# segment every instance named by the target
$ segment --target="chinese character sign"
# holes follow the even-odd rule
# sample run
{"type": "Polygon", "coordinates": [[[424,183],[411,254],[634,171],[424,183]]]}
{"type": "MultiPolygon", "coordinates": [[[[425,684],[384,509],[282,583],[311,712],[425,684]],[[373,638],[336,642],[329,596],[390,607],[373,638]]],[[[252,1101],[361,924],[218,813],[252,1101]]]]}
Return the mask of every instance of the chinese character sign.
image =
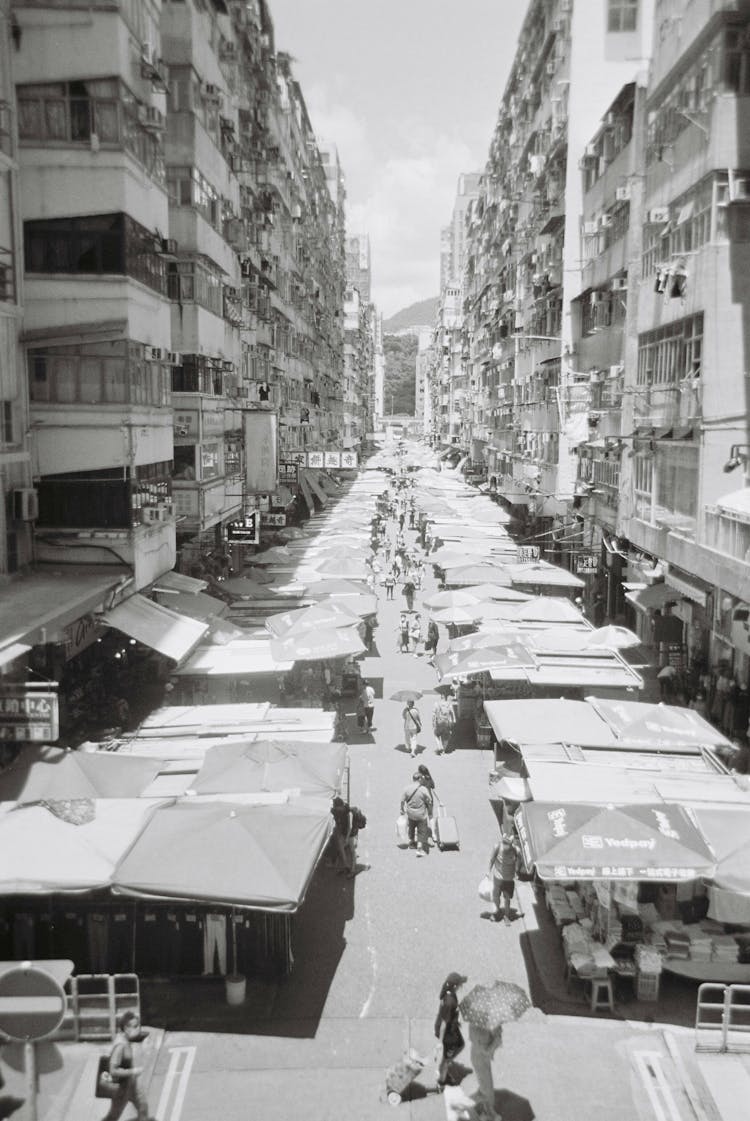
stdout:
{"type": "Polygon", "coordinates": [[[517,563],[530,563],[539,560],[540,556],[540,546],[536,545],[517,546],[517,563]]]}
{"type": "Polygon", "coordinates": [[[595,573],[598,568],[598,559],[597,554],[591,553],[579,554],[576,558],[576,570],[577,574],[586,574],[595,573]]]}
{"type": "Polygon", "coordinates": [[[327,469],[336,468],[340,468],[341,464],[341,453],[333,451],[326,451],[324,454],[324,464],[327,469]]]}
{"type": "Polygon", "coordinates": [[[246,473],[246,489],[248,493],[267,493],[276,490],[278,485],[277,470],[277,453],[278,437],[277,416],[272,413],[245,411],[243,415],[245,443],[246,473]]]}
{"type": "Polygon", "coordinates": [[[54,742],[59,736],[58,697],[56,693],[36,690],[32,687],[26,688],[22,683],[0,691],[0,740],[7,740],[19,742],[54,742]]]}
{"type": "Polygon", "coordinates": [[[358,465],[358,456],[356,452],[343,451],[341,454],[341,463],[340,465],[342,469],[356,469],[358,465]]]}
{"type": "Polygon", "coordinates": [[[324,466],[324,452],[307,452],[307,466],[310,468],[322,469],[324,466]]]}

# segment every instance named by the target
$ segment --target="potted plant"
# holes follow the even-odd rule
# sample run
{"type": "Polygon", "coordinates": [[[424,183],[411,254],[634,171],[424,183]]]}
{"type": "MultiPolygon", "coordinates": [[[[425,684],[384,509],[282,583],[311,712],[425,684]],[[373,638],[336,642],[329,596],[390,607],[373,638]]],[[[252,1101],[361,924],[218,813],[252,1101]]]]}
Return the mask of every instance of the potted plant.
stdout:
{"type": "Polygon", "coordinates": [[[231,929],[231,963],[232,971],[225,978],[227,1004],[238,1005],[244,1002],[246,994],[246,977],[237,971],[237,922],[236,910],[233,906],[230,917],[231,929]]]}

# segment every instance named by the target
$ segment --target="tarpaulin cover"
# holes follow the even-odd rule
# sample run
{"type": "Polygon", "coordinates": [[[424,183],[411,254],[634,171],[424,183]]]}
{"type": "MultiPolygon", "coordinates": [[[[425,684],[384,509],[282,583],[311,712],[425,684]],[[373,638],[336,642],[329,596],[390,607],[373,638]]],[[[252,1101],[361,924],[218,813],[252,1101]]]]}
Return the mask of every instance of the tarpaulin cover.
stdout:
{"type": "Polygon", "coordinates": [[[713,876],[716,861],[706,843],[683,809],[675,804],[609,805],[539,802],[534,801],[521,806],[516,815],[519,837],[527,867],[535,866],[541,879],[564,880],[595,879],[669,881],[689,880],[713,876]]]}
{"type": "Polygon", "coordinates": [[[549,743],[552,737],[559,742],[579,744],[608,745],[616,743],[616,736],[602,716],[586,701],[539,699],[529,700],[486,701],[484,705],[487,716],[497,739],[516,744],[549,743]]]}
{"type": "Polygon", "coordinates": [[[170,571],[160,576],[153,590],[158,591],[164,589],[191,594],[195,594],[201,592],[208,586],[207,581],[182,574],[175,571],[170,571]]]}
{"type": "Polygon", "coordinates": [[[221,902],[274,911],[293,912],[301,905],[316,865],[328,841],[333,821],[324,799],[301,799],[277,805],[244,805],[224,802],[195,804],[187,801],[158,809],[119,864],[114,877],[115,890],[135,896],[221,902]]]}
{"type": "Polygon", "coordinates": [[[109,887],[117,861],[141,831],[144,823],[161,802],[145,799],[108,799],[90,802],[89,820],[81,824],[72,824],[43,806],[26,806],[0,814],[0,894],[32,894],[82,892],[109,887]]]}
{"type": "Polygon", "coordinates": [[[23,748],[10,767],[0,773],[0,801],[36,802],[44,799],[119,798],[137,797],[150,785],[160,768],[160,759],[150,760],[122,757],[110,752],[86,752],[34,745],[23,748]]]}
{"type": "Polygon", "coordinates": [[[139,594],[135,594],[103,615],[102,621],[166,656],[179,662],[195,647],[209,627],[206,623],[192,619],[153,602],[139,594]]]}
{"type": "Polygon", "coordinates": [[[159,600],[160,604],[176,612],[193,619],[210,621],[214,617],[220,617],[226,614],[229,606],[221,599],[202,593],[168,592],[162,594],[164,598],[159,600]]]}
{"type": "Polygon", "coordinates": [[[509,564],[507,569],[513,585],[518,586],[536,585],[575,588],[583,588],[586,582],[568,571],[557,566],[540,561],[526,564],[509,564]]]}
{"type": "Polygon", "coordinates": [[[750,804],[743,808],[693,806],[693,813],[701,832],[710,845],[717,859],[717,863],[713,881],[720,889],[750,897],[750,804]]]}
{"type": "Polygon", "coordinates": [[[333,743],[293,742],[277,740],[259,740],[251,744],[228,744],[212,747],[206,754],[202,767],[190,787],[196,794],[297,790],[303,793],[332,797],[338,792],[348,756],[346,744],[333,743]]]}
{"type": "Polygon", "coordinates": [[[445,585],[467,585],[485,583],[491,583],[501,585],[510,586],[510,579],[505,570],[488,563],[466,565],[452,569],[446,572],[445,585]]]}
{"type": "Polygon", "coordinates": [[[271,641],[254,639],[249,641],[243,640],[231,641],[223,645],[215,645],[203,646],[196,650],[184,664],[175,671],[175,676],[224,676],[245,677],[268,674],[291,669],[292,659],[277,659],[274,654],[271,641]]]}

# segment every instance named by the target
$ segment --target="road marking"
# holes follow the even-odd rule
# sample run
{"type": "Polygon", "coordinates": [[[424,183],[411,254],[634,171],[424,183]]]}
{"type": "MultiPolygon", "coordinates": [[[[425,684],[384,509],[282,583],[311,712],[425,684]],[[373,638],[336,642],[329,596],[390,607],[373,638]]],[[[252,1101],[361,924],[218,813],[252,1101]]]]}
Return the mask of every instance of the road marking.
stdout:
{"type": "MultiPolygon", "coordinates": [[[[371,982],[369,991],[359,1014],[360,1019],[365,1018],[368,1014],[375,991],[378,973],[378,965],[377,954],[374,944],[371,913],[369,899],[365,897],[364,907],[365,929],[367,948],[371,969],[371,982]]],[[[368,760],[366,770],[365,801],[369,802],[371,790],[371,782],[372,762],[368,760]]],[[[367,854],[369,866],[369,844],[367,854]]]]}
{"type": "Polygon", "coordinates": [[[655,1115],[658,1121],[667,1121],[667,1116],[673,1121],[682,1121],[681,1116],[669,1085],[664,1075],[662,1067],[662,1056],[659,1052],[647,1051],[635,1051],[634,1056],[635,1064],[642,1081],[655,1115]],[[667,1113],[663,1107],[663,1103],[667,1106],[667,1113]]]}
{"type": "Polygon", "coordinates": [[[179,1121],[181,1115],[190,1075],[194,1061],[196,1050],[195,1045],[170,1049],[170,1058],[169,1065],[156,1112],[156,1121],[179,1121]],[[178,1080],[171,1111],[167,1114],[173,1087],[176,1079],[178,1080]]]}

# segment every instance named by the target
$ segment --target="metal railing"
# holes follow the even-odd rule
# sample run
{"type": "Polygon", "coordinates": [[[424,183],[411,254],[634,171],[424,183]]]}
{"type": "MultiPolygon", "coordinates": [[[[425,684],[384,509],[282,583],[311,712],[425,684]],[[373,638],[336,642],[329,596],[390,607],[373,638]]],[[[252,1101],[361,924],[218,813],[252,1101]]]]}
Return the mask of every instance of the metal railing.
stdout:
{"type": "Polygon", "coordinates": [[[698,990],[695,1031],[696,1035],[695,1050],[723,1053],[732,1052],[750,1053],[750,985],[738,984],[727,984],[711,982],[701,984],[698,990]]]}

